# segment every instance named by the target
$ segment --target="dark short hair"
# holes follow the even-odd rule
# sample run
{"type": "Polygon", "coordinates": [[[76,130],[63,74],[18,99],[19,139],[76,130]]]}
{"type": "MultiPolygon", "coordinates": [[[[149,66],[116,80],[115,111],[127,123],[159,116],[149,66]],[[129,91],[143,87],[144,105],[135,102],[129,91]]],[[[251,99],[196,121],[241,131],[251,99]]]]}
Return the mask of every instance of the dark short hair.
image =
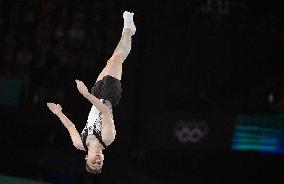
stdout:
{"type": "Polygon", "coordinates": [[[86,162],[86,170],[90,173],[94,174],[98,174],[102,172],[100,171],[103,169],[95,170],[91,169],[86,162]]]}
{"type": "Polygon", "coordinates": [[[91,94],[95,96],[95,87],[94,85],[91,89],[91,94]]]}

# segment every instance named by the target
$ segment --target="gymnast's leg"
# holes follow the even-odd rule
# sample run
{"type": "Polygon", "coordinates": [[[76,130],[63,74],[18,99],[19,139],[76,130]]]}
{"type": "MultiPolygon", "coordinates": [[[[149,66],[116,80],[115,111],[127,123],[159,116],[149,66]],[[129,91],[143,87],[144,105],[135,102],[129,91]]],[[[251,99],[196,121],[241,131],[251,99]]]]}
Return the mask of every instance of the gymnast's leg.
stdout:
{"type": "Polygon", "coordinates": [[[100,74],[97,79],[97,81],[102,80],[104,76],[109,75],[118,79],[119,80],[121,80],[122,72],[122,65],[125,60],[129,54],[131,49],[131,45],[132,37],[135,33],[136,29],[133,20],[133,15],[135,14],[128,12],[124,12],[123,16],[124,20],[124,26],[121,38],[112,56],[107,62],[107,63],[105,67],[100,74]]]}

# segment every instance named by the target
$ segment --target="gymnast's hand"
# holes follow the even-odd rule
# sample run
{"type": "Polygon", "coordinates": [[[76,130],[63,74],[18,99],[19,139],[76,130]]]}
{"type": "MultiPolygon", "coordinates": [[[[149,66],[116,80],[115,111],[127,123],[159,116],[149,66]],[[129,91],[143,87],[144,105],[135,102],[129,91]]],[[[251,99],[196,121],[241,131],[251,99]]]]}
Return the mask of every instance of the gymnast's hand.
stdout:
{"type": "Polygon", "coordinates": [[[75,81],[77,85],[78,91],[84,96],[88,94],[89,94],[88,90],[84,83],[83,82],[79,80],[75,80],[75,81]]]}
{"type": "Polygon", "coordinates": [[[62,107],[58,104],[51,103],[47,103],[47,105],[50,110],[51,111],[56,115],[57,115],[62,111],[62,107]]]}

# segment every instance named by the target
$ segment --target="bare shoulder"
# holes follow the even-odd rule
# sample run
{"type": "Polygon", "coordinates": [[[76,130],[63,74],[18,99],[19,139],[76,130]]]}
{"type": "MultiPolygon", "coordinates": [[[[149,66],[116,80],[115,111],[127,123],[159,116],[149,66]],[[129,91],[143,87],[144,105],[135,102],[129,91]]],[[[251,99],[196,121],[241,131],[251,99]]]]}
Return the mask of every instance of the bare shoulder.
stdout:
{"type": "Polygon", "coordinates": [[[116,134],[116,131],[115,130],[110,133],[107,133],[103,136],[102,137],[103,142],[108,146],[109,145],[114,142],[116,134]]]}
{"type": "Polygon", "coordinates": [[[102,139],[106,145],[110,145],[115,139],[116,134],[116,130],[114,124],[114,120],[113,122],[112,118],[106,118],[103,123],[103,127],[101,132],[102,136],[102,139]]]}

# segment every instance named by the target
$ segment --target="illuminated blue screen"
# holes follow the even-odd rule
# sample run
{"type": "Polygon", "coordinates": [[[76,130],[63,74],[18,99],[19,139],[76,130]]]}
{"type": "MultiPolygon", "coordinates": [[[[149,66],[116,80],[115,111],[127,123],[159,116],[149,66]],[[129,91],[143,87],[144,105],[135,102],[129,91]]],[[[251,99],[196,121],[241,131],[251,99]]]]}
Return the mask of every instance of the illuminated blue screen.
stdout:
{"type": "Polygon", "coordinates": [[[234,130],[233,135],[232,144],[231,148],[235,151],[258,151],[264,153],[284,153],[284,115],[241,115],[237,120],[234,130]]]}

